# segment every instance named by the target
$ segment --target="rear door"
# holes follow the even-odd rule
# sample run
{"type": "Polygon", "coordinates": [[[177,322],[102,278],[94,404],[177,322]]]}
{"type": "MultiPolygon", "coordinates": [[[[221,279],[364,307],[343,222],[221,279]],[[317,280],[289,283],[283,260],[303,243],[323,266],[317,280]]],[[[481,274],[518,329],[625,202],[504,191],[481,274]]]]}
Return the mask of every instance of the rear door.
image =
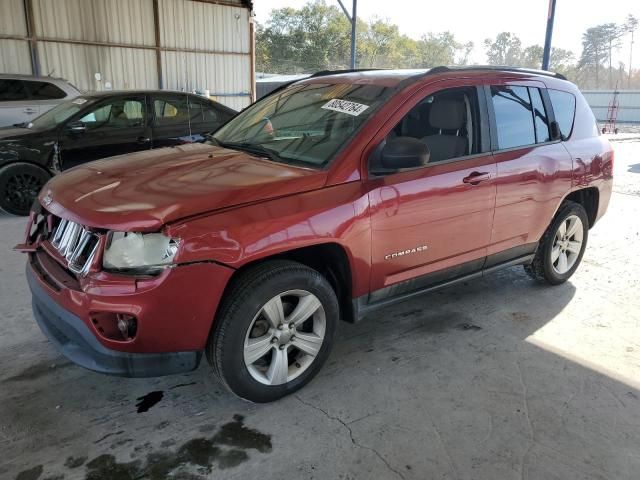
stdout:
{"type": "Polygon", "coordinates": [[[31,104],[28,92],[23,81],[16,79],[0,79],[0,127],[13,125],[17,123],[28,122],[38,116],[39,112],[38,107],[31,104]]]}
{"type": "Polygon", "coordinates": [[[147,111],[145,95],[133,95],[113,96],[95,104],[71,118],[61,128],[59,136],[59,143],[61,154],[61,165],[64,170],[92,160],[144,150],[151,148],[150,130],[147,119],[147,111]]]}
{"type": "Polygon", "coordinates": [[[234,114],[224,107],[204,98],[200,98],[193,96],[189,96],[190,116],[190,123],[191,137],[192,141],[197,141],[202,140],[205,134],[213,132],[226,123],[234,114]]]}
{"type": "Polygon", "coordinates": [[[37,108],[40,115],[44,113],[63,101],[67,96],[66,92],[50,82],[42,81],[35,81],[25,80],[24,83],[29,94],[29,98],[32,103],[33,108],[37,108]]]}
{"type": "Polygon", "coordinates": [[[558,139],[551,139],[549,125],[554,120],[544,83],[533,81],[523,82],[519,81],[499,80],[485,86],[492,128],[492,147],[497,166],[497,180],[496,207],[491,242],[488,252],[487,267],[534,252],[539,240],[550,222],[560,201],[571,188],[572,159],[558,139]]]}
{"type": "Polygon", "coordinates": [[[156,94],[152,96],[152,107],[153,117],[152,126],[153,148],[157,148],[178,145],[190,142],[189,117],[189,104],[187,94],[156,94]]]}

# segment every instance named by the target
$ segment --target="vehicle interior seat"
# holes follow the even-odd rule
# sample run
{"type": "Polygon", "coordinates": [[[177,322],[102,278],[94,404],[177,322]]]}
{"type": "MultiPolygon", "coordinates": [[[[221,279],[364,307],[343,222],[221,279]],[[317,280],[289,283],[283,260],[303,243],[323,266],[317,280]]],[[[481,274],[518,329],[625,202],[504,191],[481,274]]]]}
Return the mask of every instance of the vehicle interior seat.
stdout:
{"type": "Polygon", "coordinates": [[[129,119],[127,114],[124,109],[122,105],[113,105],[111,113],[111,120],[109,123],[115,126],[129,126],[129,119]]]}
{"type": "Polygon", "coordinates": [[[464,100],[451,98],[437,98],[436,96],[429,112],[429,123],[431,127],[438,129],[438,133],[422,137],[421,140],[426,143],[430,151],[430,163],[441,161],[462,156],[466,154],[468,139],[464,136],[463,127],[465,127],[466,106],[464,100]],[[444,131],[451,132],[456,133],[444,133],[444,131]]]}

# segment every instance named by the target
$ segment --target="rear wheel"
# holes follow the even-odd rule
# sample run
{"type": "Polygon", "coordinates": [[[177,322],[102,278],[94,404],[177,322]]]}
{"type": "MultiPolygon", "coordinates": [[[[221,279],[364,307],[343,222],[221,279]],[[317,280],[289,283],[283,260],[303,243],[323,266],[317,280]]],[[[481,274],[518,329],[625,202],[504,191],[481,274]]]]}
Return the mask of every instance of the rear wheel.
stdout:
{"type": "Polygon", "coordinates": [[[279,260],[267,262],[243,272],[232,284],[226,293],[206,349],[207,357],[215,373],[232,392],[241,397],[254,402],[269,402],[298,390],[316,375],[326,360],[331,350],[339,313],[337,298],[329,282],[318,272],[296,262],[279,260]]]}
{"type": "Polygon", "coordinates": [[[586,247],[588,235],[588,217],[582,205],[568,200],[562,205],[554,219],[542,238],[532,264],[524,266],[525,270],[530,276],[538,281],[555,285],[562,283],[569,279],[579,266],[586,247]]]}
{"type": "Polygon", "coordinates": [[[31,206],[44,184],[49,180],[50,176],[46,171],[34,165],[26,163],[15,163],[6,166],[0,169],[0,208],[12,214],[24,216],[29,214],[31,206]]]}

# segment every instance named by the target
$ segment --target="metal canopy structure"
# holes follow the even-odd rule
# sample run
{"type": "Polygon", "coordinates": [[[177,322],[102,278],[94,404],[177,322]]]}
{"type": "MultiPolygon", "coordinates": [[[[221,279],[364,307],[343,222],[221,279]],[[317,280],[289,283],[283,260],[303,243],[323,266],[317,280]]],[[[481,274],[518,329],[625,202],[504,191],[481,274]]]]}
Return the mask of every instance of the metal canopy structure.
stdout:
{"type": "Polygon", "coordinates": [[[350,68],[355,70],[356,66],[356,37],[357,15],[357,0],[353,0],[352,8],[352,12],[350,15],[341,0],[337,0],[341,7],[345,15],[351,24],[351,53],[350,68]]]}
{"type": "Polygon", "coordinates": [[[233,108],[242,109],[254,99],[254,26],[251,16],[252,2],[244,0],[2,0],[0,7],[0,72],[58,76],[66,78],[83,90],[167,88],[177,90],[209,90],[211,96],[233,108]]]}

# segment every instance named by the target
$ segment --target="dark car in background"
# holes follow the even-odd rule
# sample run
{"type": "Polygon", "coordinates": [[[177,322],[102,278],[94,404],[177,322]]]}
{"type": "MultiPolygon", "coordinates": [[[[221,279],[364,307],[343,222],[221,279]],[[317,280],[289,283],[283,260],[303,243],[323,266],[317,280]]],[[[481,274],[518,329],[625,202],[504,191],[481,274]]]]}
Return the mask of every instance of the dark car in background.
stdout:
{"type": "Polygon", "coordinates": [[[139,151],[201,141],[207,133],[214,131],[234,116],[236,112],[228,107],[204,97],[181,92],[157,91],[114,91],[83,95],[58,105],[32,121],[11,127],[0,128],[0,208],[15,215],[27,215],[32,203],[41,188],[52,175],[93,160],[139,151]]]}

